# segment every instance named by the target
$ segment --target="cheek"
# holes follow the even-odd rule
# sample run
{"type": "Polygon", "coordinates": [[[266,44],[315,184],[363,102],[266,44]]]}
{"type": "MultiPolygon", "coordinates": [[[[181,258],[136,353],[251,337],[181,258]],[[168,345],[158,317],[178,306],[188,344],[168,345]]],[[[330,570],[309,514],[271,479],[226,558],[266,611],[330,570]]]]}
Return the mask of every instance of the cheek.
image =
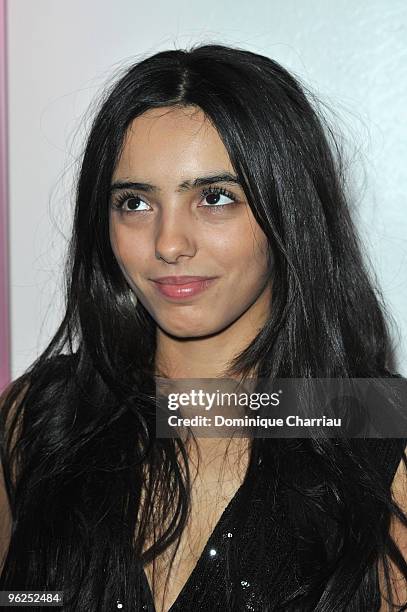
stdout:
{"type": "Polygon", "coordinates": [[[264,270],[268,274],[271,270],[272,263],[273,259],[270,251],[270,247],[267,238],[263,235],[259,237],[255,245],[254,253],[253,257],[255,264],[260,270],[264,270]]]}
{"type": "Polygon", "coordinates": [[[255,276],[264,275],[269,271],[269,246],[267,238],[263,232],[258,228],[256,232],[250,229],[250,232],[246,232],[246,234],[241,235],[239,245],[239,254],[240,264],[244,274],[246,275],[250,274],[255,276]]]}
{"type": "Polygon", "coordinates": [[[139,236],[135,236],[134,232],[125,227],[113,221],[110,225],[110,239],[113,252],[118,262],[122,269],[125,267],[128,272],[133,273],[139,268],[142,267],[143,261],[143,253],[145,259],[146,246],[142,241],[139,236]]]}
{"type": "Polygon", "coordinates": [[[271,266],[273,259],[268,239],[266,235],[259,226],[256,221],[254,231],[252,234],[252,259],[256,262],[259,267],[270,271],[271,266]]]}
{"type": "Polygon", "coordinates": [[[205,237],[205,254],[211,259],[215,260],[225,272],[230,273],[236,282],[244,280],[244,284],[254,286],[263,280],[270,270],[269,261],[269,247],[267,237],[255,222],[249,223],[246,219],[244,223],[239,223],[234,227],[230,226],[220,231],[213,232],[205,237]]]}
{"type": "Polygon", "coordinates": [[[120,232],[117,225],[114,220],[111,213],[109,224],[109,228],[110,242],[112,250],[117,260],[120,260],[120,247],[121,241],[120,236],[120,232]]]}

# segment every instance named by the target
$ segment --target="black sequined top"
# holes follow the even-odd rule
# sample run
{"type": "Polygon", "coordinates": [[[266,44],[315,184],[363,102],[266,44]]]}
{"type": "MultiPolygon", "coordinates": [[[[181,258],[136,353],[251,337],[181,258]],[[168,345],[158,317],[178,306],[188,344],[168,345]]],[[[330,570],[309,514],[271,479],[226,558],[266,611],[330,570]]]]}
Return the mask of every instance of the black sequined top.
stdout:
{"type": "MultiPolygon", "coordinates": [[[[335,547],[334,531],[331,524],[321,522],[321,517],[313,515],[300,491],[280,496],[274,492],[266,465],[260,460],[256,477],[243,483],[229,503],[215,527],[200,557],[177,599],[168,612],[229,611],[262,612],[284,610],[313,610],[313,606],[272,606],[268,605],[270,590],[278,588],[290,581],[294,591],[301,592],[303,572],[315,570],[322,573],[329,563],[329,542],[335,547]],[[296,526],[290,520],[292,504],[296,505],[296,521],[304,521],[313,535],[313,568],[309,565],[309,553],[306,557],[309,568],[300,565],[302,551],[307,548],[296,535],[296,526]]],[[[383,473],[390,488],[395,473],[407,442],[407,439],[366,440],[372,451],[372,459],[383,473]]],[[[149,612],[156,612],[149,584],[144,570],[141,577],[143,595],[142,610],[149,612]]],[[[298,467],[299,481],[305,485],[311,482],[308,476],[315,473],[306,457],[300,457],[298,467]]],[[[273,601],[278,600],[278,593],[274,593],[273,601]]],[[[359,612],[373,612],[367,609],[359,612]]]]}

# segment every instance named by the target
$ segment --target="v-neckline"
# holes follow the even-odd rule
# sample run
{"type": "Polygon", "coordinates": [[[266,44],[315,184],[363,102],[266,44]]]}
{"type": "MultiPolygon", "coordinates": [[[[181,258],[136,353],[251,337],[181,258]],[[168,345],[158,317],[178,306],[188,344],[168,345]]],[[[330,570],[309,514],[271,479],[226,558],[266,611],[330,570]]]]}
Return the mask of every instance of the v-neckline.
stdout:
{"type": "MultiPolygon", "coordinates": [[[[223,525],[226,517],[237,500],[246,484],[246,479],[244,479],[225,508],[209,536],[205,545],[202,550],[201,554],[183,586],[182,587],[176,599],[168,610],[168,612],[176,612],[176,608],[185,596],[185,595],[194,579],[194,578],[204,561],[205,557],[205,553],[210,543],[218,534],[223,525]]],[[[148,603],[151,609],[151,612],[157,612],[154,599],[144,567],[141,570],[142,580],[145,584],[145,590],[149,601],[148,603]]]]}

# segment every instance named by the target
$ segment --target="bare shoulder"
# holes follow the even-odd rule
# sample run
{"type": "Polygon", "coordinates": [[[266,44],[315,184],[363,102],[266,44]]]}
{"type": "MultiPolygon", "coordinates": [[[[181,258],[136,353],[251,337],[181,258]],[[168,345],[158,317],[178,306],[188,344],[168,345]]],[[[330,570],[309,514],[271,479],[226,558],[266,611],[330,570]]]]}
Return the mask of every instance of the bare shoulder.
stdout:
{"type": "MultiPolygon", "coordinates": [[[[391,490],[393,499],[404,513],[407,517],[407,469],[405,461],[402,456],[391,486],[391,490]]],[[[401,606],[407,602],[407,581],[394,564],[390,560],[392,591],[394,602],[401,606]]],[[[407,563],[407,528],[400,520],[393,516],[391,521],[389,533],[394,541],[397,545],[404,559],[407,563]]],[[[380,612],[387,612],[394,609],[389,606],[385,597],[382,595],[382,600],[380,612]]],[[[379,566],[379,579],[381,587],[381,593],[385,593],[384,584],[383,566],[379,566]]],[[[404,451],[404,454],[407,459],[407,446],[404,451]]]]}
{"type": "MultiPolygon", "coordinates": [[[[10,539],[11,521],[11,515],[9,501],[7,494],[4,477],[3,462],[3,456],[0,465],[0,574],[3,567],[9,544],[10,539]]],[[[18,393],[7,415],[6,420],[4,417],[4,408],[7,401],[15,391],[15,383],[11,383],[0,395],[0,407],[1,427],[0,431],[1,439],[0,441],[3,448],[4,439],[8,424],[14,418],[18,406],[25,394],[29,386],[27,382],[18,393]]],[[[17,436],[18,428],[16,428],[12,443],[14,442],[17,436]]]]}

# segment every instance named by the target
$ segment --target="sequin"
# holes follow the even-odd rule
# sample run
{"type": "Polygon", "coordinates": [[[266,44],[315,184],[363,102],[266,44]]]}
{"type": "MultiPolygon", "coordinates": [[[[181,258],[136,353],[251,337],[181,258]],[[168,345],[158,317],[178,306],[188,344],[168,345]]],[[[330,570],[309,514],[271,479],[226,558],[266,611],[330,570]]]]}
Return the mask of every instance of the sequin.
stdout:
{"type": "Polygon", "coordinates": [[[248,581],[244,580],[243,581],[242,579],[241,584],[243,588],[247,588],[251,585],[250,584],[248,581]]]}
{"type": "Polygon", "coordinates": [[[211,557],[216,556],[217,552],[216,550],[212,548],[211,550],[210,548],[209,554],[211,557]]]}

